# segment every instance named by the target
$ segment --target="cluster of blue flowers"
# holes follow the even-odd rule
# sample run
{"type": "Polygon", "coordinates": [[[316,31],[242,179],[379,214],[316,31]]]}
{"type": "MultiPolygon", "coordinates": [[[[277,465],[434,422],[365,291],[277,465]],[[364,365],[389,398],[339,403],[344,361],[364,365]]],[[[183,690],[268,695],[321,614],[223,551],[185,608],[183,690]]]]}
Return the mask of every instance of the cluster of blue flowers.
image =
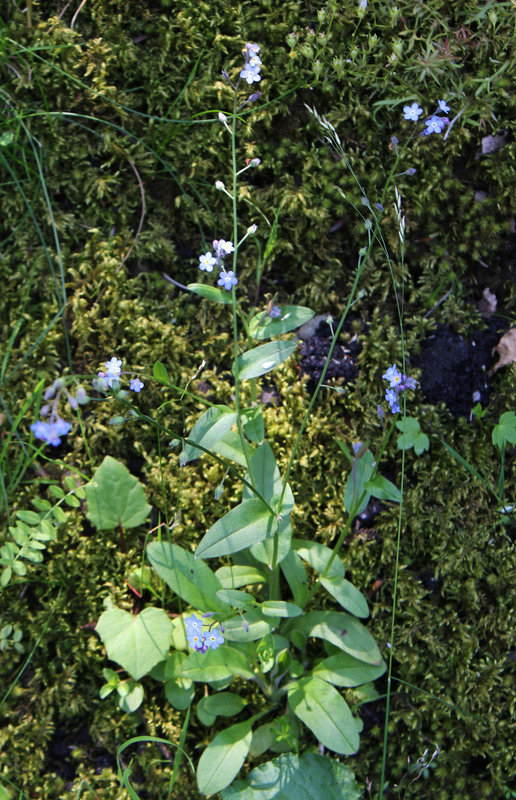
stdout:
{"type": "Polygon", "coordinates": [[[238,284],[238,280],[235,275],[233,270],[226,271],[223,261],[224,257],[234,252],[235,248],[232,242],[221,239],[222,240],[213,240],[213,252],[209,251],[199,257],[199,268],[207,272],[212,272],[215,265],[219,269],[220,275],[218,285],[229,291],[238,284]]]}
{"type": "Polygon", "coordinates": [[[48,421],[38,420],[30,426],[31,430],[36,438],[40,439],[56,447],[61,444],[61,436],[66,436],[70,430],[72,425],[56,415],[52,415],[48,421]]]}
{"type": "MultiPolygon", "coordinates": [[[[30,427],[35,437],[55,447],[61,445],[61,437],[66,436],[72,428],[71,424],[60,417],[58,409],[61,398],[64,394],[69,405],[74,411],[78,409],[79,405],[85,405],[89,400],[85,390],[81,385],[77,385],[74,395],[67,389],[63,378],[57,378],[52,385],[44,391],[44,400],[52,400],[52,404],[46,403],[40,409],[41,416],[48,419],[37,420],[30,427]]],[[[106,371],[98,372],[98,377],[92,381],[92,387],[98,391],[105,392],[112,388],[118,391],[122,364],[122,360],[113,357],[105,363],[106,371]]],[[[138,378],[130,378],[130,390],[139,393],[145,384],[138,378]]]]}
{"type": "MultiPolygon", "coordinates": [[[[188,643],[193,650],[204,653],[209,649],[217,649],[225,640],[219,629],[213,627],[213,622],[208,628],[208,630],[203,631],[203,620],[196,618],[195,613],[185,619],[185,624],[187,639],[188,643]]],[[[202,616],[212,616],[209,613],[202,616]]]]}
{"type": "MultiPolygon", "coordinates": [[[[450,122],[448,116],[439,116],[440,113],[446,114],[451,110],[445,100],[439,100],[437,111],[425,120],[425,129],[421,135],[428,135],[432,133],[441,133],[450,122]]],[[[423,109],[419,107],[418,103],[414,102],[409,106],[404,106],[403,110],[405,119],[417,122],[421,114],[423,114],[423,109]]]]}
{"type": "MultiPolygon", "coordinates": [[[[120,377],[122,373],[122,360],[112,357],[109,361],[105,362],[106,371],[98,371],[98,378],[93,380],[92,384],[97,391],[105,391],[112,388],[118,391],[120,377]]],[[[145,384],[138,378],[130,378],[130,390],[139,393],[145,384]]]]}
{"type": "Polygon", "coordinates": [[[389,387],[386,391],[385,397],[390,406],[392,413],[395,414],[400,412],[399,397],[400,393],[407,389],[415,389],[416,383],[413,378],[409,378],[398,370],[395,363],[393,366],[388,368],[386,372],[381,377],[389,382],[389,387]]]}
{"type": "Polygon", "coordinates": [[[243,51],[245,62],[244,66],[240,73],[240,77],[244,79],[250,85],[261,80],[260,70],[262,65],[262,62],[258,55],[260,48],[259,44],[247,43],[243,51]]]}
{"type": "Polygon", "coordinates": [[[55,447],[61,445],[61,437],[67,435],[71,429],[72,425],[60,417],[58,408],[61,397],[64,393],[71,408],[77,410],[78,406],[86,404],[89,399],[84,388],[80,385],[76,386],[75,396],[66,387],[64,379],[58,378],[45,391],[43,396],[45,401],[52,401],[52,403],[45,403],[40,410],[41,416],[48,419],[38,420],[29,426],[35,437],[55,447]]]}

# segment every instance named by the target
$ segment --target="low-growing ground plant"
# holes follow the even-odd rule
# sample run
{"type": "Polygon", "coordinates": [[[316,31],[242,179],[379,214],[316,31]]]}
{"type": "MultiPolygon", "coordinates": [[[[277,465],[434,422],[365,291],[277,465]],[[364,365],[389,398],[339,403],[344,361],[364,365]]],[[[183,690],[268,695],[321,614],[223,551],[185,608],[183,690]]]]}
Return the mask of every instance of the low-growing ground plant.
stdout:
{"type": "MultiPolygon", "coordinates": [[[[416,406],[419,391],[407,353],[406,303],[410,274],[406,259],[405,187],[416,173],[407,156],[452,138],[459,125],[480,113],[478,95],[473,108],[465,104],[462,78],[455,80],[452,93],[428,90],[442,72],[442,55],[429,40],[420,78],[425,89],[375,102],[375,115],[388,109],[400,130],[388,138],[383,187],[362,184],[356,158],[350,158],[333,123],[311,103],[302,106],[344,176],[333,192],[355,210],[353,241],[361,240],[354,268],[346,270],[346,291],[337,323],[328,312],[321,317],[332,334],[310,396],[297,419],[286,417],[290,438],[280,429],[268,407],[271,397],[295,396],[292,365],[300,345],[293,332],[315,319],[312,308],[285,300],[284,288],[271,274],[289,198],[281,197],[270,213],[252,188],[269,165],[260,161],[260,141],[249,144],[249,121],[268,105],[260,91],[263,49],[248,41],[241,66],[223,71],[217,86],[220,105],[209,111],[218,159],[229,153],[228,165],[213,184],[219,198],[216,212],[199,196],[198,222],[204,251],[195,258],[206,282],[193,282],[175,273],[164,276],[212,327],[211,363],[181,350],[182,369],[175,368],[173,355],[150,348],[154,358],[127,373],[123,337],[111,351],[104,349],[116,322],[117,294],[103,277],[95,284],[93,305],[107,291],[109,312],[100,361],[73,375],[69,330],[64,323],[69,367],[31,390],[0,446],[1,495],[9,523],[0,548],[1,584],[5,593],[26,581],[38,583],[45,551],[59,544],[60,528],[78,524],[95,537],[97,550],[118,553],[117,576],[105,581],[96,619],[85,622],[95,653],[93,626],[113,664],[96,673],[101,702],[134,727],[125,742],[117,741],[116,766],[123,790],[133,797],[152,791],[128,760],[146,744],[158,746],[167,763],[164,796],[173,797],[193,775],[201,795],[220,794],[226,800],[267,797],[271,786],[287,784],[292,797],[307,792],[358,799],[366,785],[370,798],[410,792],[432,780],[445,755],[436,740],[405,769],[401,751],[393,758],[392,718],[401,685],[471,722],[476,715],[404,679],[396,661],[408,641],[398,637],[399,605],[405,615],[406,591],[401,560],[407,502],[426,489],[417,483],[438,448],[453,458],[454,469],[467,471],[491,500],[490,534],[510,538],[514,517],[509,449],[516,443],[514,413],[503,409],[491,435],[501,461],[497,476],[466,453],[470,443],[442,436],[416,406]],[[371,293],[388,284],[397,320],[371,360],[365,347],[360,360],[367,387],[358,403],[348,387],[327,379],[340,336],[371,293]],[[300,473],[311,465],[303,443],[318,423],[318,404],[349,397],[351,413],[344,423],[332,416],[324,432],[329,485],[337,487],[339,511],[332,535],[322,537],[317,514],[303,521],[301,510],[322,508],[308,481],[299,495],[300,473]],[[380,620],[367,569],[347,580],[359,523],[373,500],[389,518],[384,554],[388,560],[390,621],[380,620]],[[374,782],[356,759],[364,720],[383,702],[383,753],[374,755],[374,782]],[[133,445],[148,463],[141,484],[111,432],[137,431],[133,445]],[[52,457],[53,449],[74,439],[82,452],[80,469],[52,457]],[[24,480],[36,464],[43,463],[38,480],[56,502],[32,495],[24,480]],[[162,717],[143,734],[135,726],[159,706],[162,717]],[[127,556],[128,570],[122,568],[132,602],[124,598],[119,566],[127,556]],[[9,506],[21,486],[27,488],[24,505],[9,506]],[[190,486],[203,495],[202,523],[198,523],[199,501],[190,486]],[[29,414],[31,436],[19,433],[29,414]],[[53,467],[65,473],[59,486],[53,467]],[[251,758],[261,763],[249,773],[251,758]]],[[[337,8],[331,3],[317,15],[319,28],[289,33],[292,62],[300,55],[309,59],[324,96],[330,96],[345,66],[335,54],[331,33],[337,8]]],[[[135,239],[129,251],[103,243],[95,255],[116,277],[143,231],[146,192],[135,162],[127,155],[140,192],[141,210],[135,239]]],[[[64,322],[67,299],[59,231],[44,181],[40,180],[56,241],[58,272],[53,274],[58,312],[47,331],[64,322]]],[[[13,659],[27,649],[25,630],[10,623],[0,628],[1,650],[13,659]]],[[[72,301],[75,333],[100,324],[81,297],[72,301]]],[[[164,139],[156,136],[146,154],[168,169],[163,151],[175,136],[173,124],[164,139]]],[[[10,336],[0,378],[3,387],[21,323],[10,336]]],[[[10,108],[31,149],[36,141],[9,97],[10,108]]],[[[52,565],[48,585],[66,588],[66,576],[52,565]]],[[[2,705],[31,666],[34,648],[3,699],[2,705]]],[[[361,1],[356,12],[357,30],[374,10],[361,1]]],[[[503,81],[502,67],[479,83],[479,97],[489,82],[503,81]]],[[[349,69],[364,74],[358,53],[350,53],[349,69]]],[[[7,774],[1,789],[7,798],[18,787],[7,774]]],[[[402,39],[393,43],[391,68],[404,51],[402,39]]],[[[433,285],[423,301],[432,310],[439,301],[433,285]]],[[[76,786],[78,794],[94,792],[85,777],[76,786]]],[[[441,579],[438,572],[424,580],[434,590],[441,579]]],[[[35,150],[36,173],[41,180],[44,168],[35,150]]],[[[472,409],[475,423],[482,424],[483,408],[472,409]]],[[[183,201],[191,192],[176,180],[183,201]]],[[[103,121],[126,138],[128,131],[103,121]]],[[[6,137],[0,147],[10,147],[15,139],[6,137]]]]}

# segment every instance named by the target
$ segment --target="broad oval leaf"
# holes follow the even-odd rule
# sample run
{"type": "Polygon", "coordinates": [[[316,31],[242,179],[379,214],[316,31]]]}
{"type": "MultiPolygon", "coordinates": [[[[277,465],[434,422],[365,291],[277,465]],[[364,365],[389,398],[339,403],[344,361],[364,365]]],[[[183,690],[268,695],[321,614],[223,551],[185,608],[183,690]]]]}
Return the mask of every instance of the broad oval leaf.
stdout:
{"type": "Polygon", "coordinates": [[[197,283],[191,283],[186,286],[191,292],[211,301],[221,304],[232,304],[232,298],[231,293],[213,286],[207,284],[197,283]]]}
{"type": "MultiPolygon", "coordinates": [[[[319,574],[323,572],[327,565],[333,553],[333,551],[322,543],[308,540],[299,540],[295,539],[292,543],[293,550],[319,574]]],[[[327,577],[330,578],[343,578],[345,573],[344,567],[340,558],[336,557],[333,561],[327,577]]]]}
{"type": "Polygon", "coordinates": [[[253,670],[249,666],[245,657],[241,652],[227,645],[223,645],[215,650],[209,649],[206,653],[192,652],[181,665],[181,675],[197,682],[212,682],[219,681],[239,675],[247,679],[252,679],[254,675],[253,670]]]}
{"type": "Polygon", "coordinates": [[[224,623],[224,636],[228,641],[243,642],[248,642],[255,641],[262,638],[267,634],[271,632],[276,625],[271,618],[265,619],[259,608],[254,608],[247,612],[242,616],[236,616],[224,623]]]}
{"type": "Polygon", "coordinates": [[[242,586],[263,583],[267,582],[267,577],[263,571],[255,567],[246,565],[221,566],[215,573],[222,587],[226,589],[235,589],[242,586]]]}
{"type": "Polygon", "coordinates": [[[355,753],[359,747],[359,736],[353,716],[347,704],[337,690],[332,686],[319,678],[310,676],[302,679],[289,691],[288,696],[289,705],[292,710],[314,734],[318,740],[332,751],[345,755],[355,753]]]}
{"type": "Polygon", "coordinates": [[[283,573],[292,593],[295,603],[303,609],[309,598],[309,591],[306,570],[299,555],[291,549],[282,561],[280,565],[283,573]]]}
{"type": "Polygon", "coordinates": [[[195,688],[191,679],[185,679],[179,678],[177,679],[171,679],[165,683],[165,694],[168,701],[172,706],[178,710],[185,710],[191,703],[195,694],[195,688]]]}
{"type": "MultiPolygon", "coordinates": [[[[363,792],[349,767],[334,759],[314,753],[306,753],[298,757],[290,752],[254,768],[245,780],[236,781],[221,794],[222,800],[281,800],[306,800],[310,798],[320,798],[324,800],[363,800],[363,792]]],[[[264,752],[269,747],[270,736],[259,752],[264,752]]],[[[275,725],[277,729],[277,721],[267,725],[275,725]]],[[[255,736],[251,748],[252,755],[255,736]]]]}
{"type": "Polygon", "coordinates": [[[231,783],[241,768],[248,753],[252,737],[251,721],[245,721],[220,732],[210,743],[201,756],[197,769],[197,781],[199,789],[203,794],[211,795],[221,791],[231,783]]]}
{"type": "Polygon", "coordinates": [[[247,593],[236,589],[220,589],[216,592],[219,599],[235,608],[243,609],[250,605],[253,605],[255,601],[253,597],[247,593]]]}
{"type": "Polygon", "coordinates": [[[281,563],[291,550],[291,546],[292,528],[289,516],[285,516],[278,525],[277,534],[277,549],[275,549],[274,538],[275,538],[274,527],[272,527],[270,533],[266,539],[253,545],[250,549],[251,555],[258,561],[266,565],[272,569],[274,560],[276,565],[281,563]]]}
{"type": "Polygon", "coordinates": [[[165,385],[170,386],[171,384],[170,378],[167,370],[165,366],[162,362],[158,360],[154,363],[153,368],[153,374],[154,378],[165,385]]]}
{"type": "Polygon", "coordinates": [[[239,695],[229,692],[219,692],[202,698],[198,705],[198,709],[213,717],[220,716],[229,717],[236,716],[245,707],[246,703],[239,695]]]}
{"type": "MultiPolygon", "coordinates": [[[[201,445],[208,450],[212,450],[217,443],[230,431],[237,419],[237,415],[229,408],[225,406],[214,406],[207,409],[197,421],[188,437],[189,440],[201,445]]],[[[180,455],[180,462],[182,466],[190,461],[196,459],[204,455],[203,451],[190,444],[186,444],[180,455]]]]}
{"type": "Polygon", "coordinates": [[[147,547],[147,556],[149,561],[158,574],[176,594],[192,606],[203,611],[229,611],[230,607],[216,596],[217,591],[222,588],[218,579],[209,567],[203,561],[194,558],[193,554],[176,545],[163,541],[150,543],[147,547]]]}
{"type": "Polygon", "coordinates": [[[143,486],[129,471],[124,465],[110,456],[106,456],[90,482],[84,488],[88,507],[87,517],[98,530],[107,530],[121,526],[125,528],[135,527],[143,523],[151,510],[151,506],[147,504],[143,486]]]}
{"type": "Polygon", "coordinates": [[[313,675],[335,685],[348,688],[358,686],[375,680],[385,672],[386,666],[382,659],[378,664],[367,664],[355,658],[348,653],[342,652],[332,656],[328,657],[317,664],[313,670],[313,675]]]}
{"type": "Polygon", "coordinates": [[[242,448],[242,443],[239,435],[234,431],[229,431],[212,448],[215,453],[228,460],[233,461],[241,466],[246,467],[247,463],[245,455],[242,448]]]}
{"type": "Polygon", "coordinates": [[[122,609],[116,608],[111,608],[105,611],[98,620],[96,630],[105,645],[109,658],[122,666],[134,679],[138,680],[146,674],[157,664],[166,658],[170,644],[172,633],[172,623],[164,610],[147,606],[139,615],[134,615],[122,609]]]}
{"type": "Polygon", "coordinates": [[[384,477],[377,474],[374,479],[366,482],[365,487],[370,493],[374,497],[381,500],[386,500],[399,503],[401,500],[401,493],[397,487],[390,481],[384,477]]]}
{"type": "Polygon", "coordinates": [[[296,633],[300,633],[307,637],[311,636],[324,639],[344,651],[349,653],[358,659],[370,664],[378,664],[381,660],[381,655],[375,640],[366,628],[352,616],[343,612],[325,611],[313,611],[286,623],[282,631],[284,635],[296,633]]]}
{"type": "Polygon", "coordinates": [[[330,578],[321,578],[320,583],[346,611],[360,618],[366,618],[370,615],[367,601],[361,592],[351,583],[344,578],[331,576],[330,578]]]}
{"type": "Polygon", "coordinates": [[[301,608],[294,604],[284,601],[266,601],[261,604],[262,613],[266,616],[287,618],[300,616],[303,613],[301,608]]]}
{"type": "Polygon", "coordinates": [[[259,340],[264,340],[269,338],[287,333],[301,326],[313,318],[315,312],[306,307],[291,305],[281,306],[281,315],[277,317],[271,317],[265,312],[258,313],[251,318],[249,325],[249,332],[252,338],[259,340]]]}
{"type": "Polygon", "coordinates": [[[287,341],[276,341],[263,345],[259,346],[245,353],[237,359],[236,371],[233,369],[236,378],[240,380],[256,378],[269,372],[274,369],[288,358],[296,350],[298,346],[297,342],[287,341]]]}
{"type": "Polygon", "coordinates": [[[374,469],[374,457],[371,451],[367,449],[360,458],[355,458],[352,467],[346,486],[344,496],[344,504],[346,511],[354,516],[358,515],[364,510],[368,503],[370,498],[370,494],[364,486],[370,479],[374,469]]]}
{"type": "Polygon", "coordinates": [[[199,544],[195,553],[195,558],[209,558],[232,554],[251,546],[257,542],[263,541],[271,532],[275,523],[274,518],[262,501],[255,498],[245,500],[217,521],[207,532],[199,544]]]}

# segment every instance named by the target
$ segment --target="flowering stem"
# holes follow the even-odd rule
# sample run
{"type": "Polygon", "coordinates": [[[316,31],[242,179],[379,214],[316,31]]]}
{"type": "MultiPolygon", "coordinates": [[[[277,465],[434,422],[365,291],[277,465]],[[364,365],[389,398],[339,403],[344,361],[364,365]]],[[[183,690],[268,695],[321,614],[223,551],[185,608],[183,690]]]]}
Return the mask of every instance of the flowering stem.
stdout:
{"type": "MultiPolygon", "coordinates": [[[[240,411],[240,385],[237,371],[238,355],[238,335],[237,314],[236,293],[235,286],[231,286],[232,306],[233,335],[234,353],[235,389],[235,410],[237,417],[237,427],[251,484],[255,484],[249,452],[248,444],[245,438],[240,411]]],[[[233,254],[233,273],[237,275],[237,262],[239,245],[238,240],[238,224],[237,191],[238,176],[236,154],[236,133],[237,111],[237,83],[234,93],[231,133],[232,179],[232,200],[233,234],[234,249],[233,254]]]]}

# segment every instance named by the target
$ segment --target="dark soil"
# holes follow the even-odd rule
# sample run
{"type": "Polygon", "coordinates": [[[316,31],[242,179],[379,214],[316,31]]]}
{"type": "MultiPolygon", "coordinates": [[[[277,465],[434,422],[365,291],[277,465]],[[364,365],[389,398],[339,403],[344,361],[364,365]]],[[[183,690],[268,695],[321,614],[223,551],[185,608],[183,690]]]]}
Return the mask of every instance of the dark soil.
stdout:
{"type": "Polygon", "coordinates": [[[490,389],[488,373],[493,363],[493,351],[506,327],[499,318],[493,316],[487,320],[485,329],[475,331],[471,337],[467,340],[447,326],[439,326],[434,334],[428,338],[422,346],[421,352],[412,362],[422,369],[419,383],[426,400],[434,405],[443,401],[454,417],[469,416],[473,407],[479,402],[484,406],[488,404],[490,389]]]}
{"type": "MultiPolygon", "coordinates": [[[[300,370],[302,375],[310,376],[307,387],[310,394],[314,392],[321,375],[329,350],[332,338],[332,333],[330,327],[325,321],[321,321],[314,334],[302,342],[301,349],[300,370]]],[[[325,384],[334,381],[338,384],[344,384],[354,379],[358,373],[358,368],[356,361],[361,350],[361,346],[356,336],[351,336],[350,332],[342,332],[332,354],[325,377],[325,384]]]]}

